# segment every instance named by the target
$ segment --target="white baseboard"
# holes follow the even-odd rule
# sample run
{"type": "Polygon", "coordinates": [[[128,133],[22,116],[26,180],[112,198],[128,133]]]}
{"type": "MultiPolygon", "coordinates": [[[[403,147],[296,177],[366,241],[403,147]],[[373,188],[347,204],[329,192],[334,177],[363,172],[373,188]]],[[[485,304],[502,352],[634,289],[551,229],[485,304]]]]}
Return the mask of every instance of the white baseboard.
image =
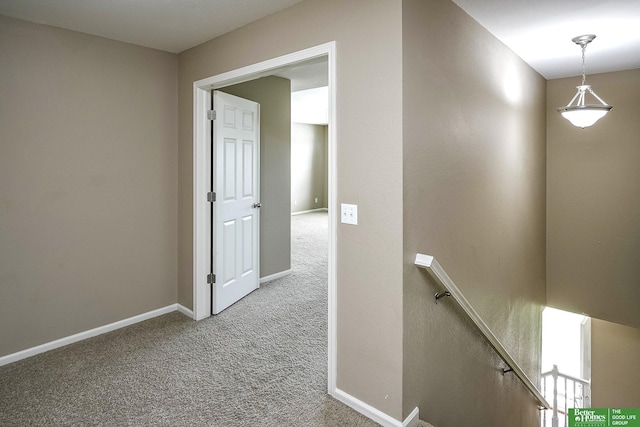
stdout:
{"type": "Polygon", "coordinates": [[[412,427],[416,426],[419,420],[419,411],[417,407],[413,410],[409,416],[402,422],[367,404],[341,390],[336,388],[331,394],[335,398],[350,407],[374,421],[380,424],[384,427],[412,427]]]}
{"type": "Polygon", "coordinates": [[[137,323],[172,312],[177,310],[190,317],[193,318],[192,311],[178,304],[174,304],[154,310],[109,324],[59,339],[34,347],[4,356],[0,357],[0,366],[6,365],[38,354],[61,347],[99,335],[109,332],[137,323]]]}
{"type": "MultiPolygon", "coordinates": [[[[193,311],[177,303],[125,319],[66,337],[11,354],[0,357],[0,366],[5,365],[51,350],[109,332],[169,313],[177,311],[193,319],[193,311]]],[[[337,388],[330,394],[338,400],[385,427],[415,427],[419,420],[419,411],[417,406],[405,420],[401,422],[337,388]]],[[[291,269],[261,279],[261,283],[291,274],[291,269]]]]}
{"type": "Polygon", "coordinates": [[[419,409],[417,406],[407,417],[403,422],[402,425],[404,427],[414,427],[418,425],[419,419],[419,409]]]}
{"type": "Polygon", "coordinates": [[[319,209],[314,209],[302,211],[292,212],[291,214],[292,216],[304,214],[308,213],[317,212],[321,211],[328,212],[328,208],[317,208],[319,209]]]}
{"type": "Polygon", "coordinates": [[[194,319],[194,315],[193,311],[187,308],[180,304],[176,304],[176,310],[179,312],[192,319],[194,319]]]}
{"type": "Polygon", "coordinates": [[[271,275],[260,278],[259,282],[261,284],[290,275],[292,273],[292,269],[288,269],[271,275]]]}

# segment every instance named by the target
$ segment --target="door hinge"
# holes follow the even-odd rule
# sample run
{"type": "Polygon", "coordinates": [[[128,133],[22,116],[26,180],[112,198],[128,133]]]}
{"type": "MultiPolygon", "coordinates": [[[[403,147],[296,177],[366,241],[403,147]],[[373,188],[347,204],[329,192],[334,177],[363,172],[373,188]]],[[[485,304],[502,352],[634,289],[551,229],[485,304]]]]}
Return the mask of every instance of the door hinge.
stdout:
{"type": "Polygon", "coordinates": [[[207,283],[210,284],[215,284],[216,282],[216,275],[214,273],[211,273],[207,274],[207,283]]]}
{"type": "Polygon", "coordinates": [[[207,202],[215,202],[216,200],[216,193],[214,192],[208,192],[207,195],[207,202]]]}
{"type": "Polygon", "coordinates": [[[207,110],[207,119],[210,120],[216,120],[217,117],[216,110],[207,110]]]}

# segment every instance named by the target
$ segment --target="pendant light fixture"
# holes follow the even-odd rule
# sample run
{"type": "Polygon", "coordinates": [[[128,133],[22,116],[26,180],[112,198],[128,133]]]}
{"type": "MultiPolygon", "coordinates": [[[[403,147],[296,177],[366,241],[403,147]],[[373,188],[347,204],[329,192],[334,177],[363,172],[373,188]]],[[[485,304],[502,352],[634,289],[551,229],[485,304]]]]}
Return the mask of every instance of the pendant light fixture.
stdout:
{"type": "Polygon", "coordinates": [[[571,40],[582,48],[582,82],[580,86],[577,86],[578,91],[566,107],[559,107],[557,110],[561,113],[563,117],[570,121],[574,126],[582,128],[591,126],[610,111],[613,108],[605,102],[592,90],[590,85],[585,84],[586,77],[585,74],[585,56],[586,46],[596,38],[596,35],[588,34],[575,37],[571,40]],[[587,93],[591,94],[600,104],[586,104],[585,99],[587,93]]]}

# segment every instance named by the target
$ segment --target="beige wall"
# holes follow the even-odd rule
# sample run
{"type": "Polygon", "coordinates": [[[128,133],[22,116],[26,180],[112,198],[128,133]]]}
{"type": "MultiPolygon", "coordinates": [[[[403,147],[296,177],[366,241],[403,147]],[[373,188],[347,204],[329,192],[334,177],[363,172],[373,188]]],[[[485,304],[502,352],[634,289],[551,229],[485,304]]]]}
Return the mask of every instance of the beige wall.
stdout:
{"type": "Polygon", "coordinates": [[[192,298],[192,244],[193,82],[200,79],[331,41],[337,41],[337,201],[358,204],[359,226],[338,225],[337,234],[337,387],[397,419],[402,417],[402,84],[401,0],[308,0],[180,54],[179,59],[179,301],[190,307],[192,298]]]}
{"type": "Polygon", "coordinates": [[[175,303],[177,274],[177,55],[0,16],[0,193],[0,356],[8,354],[175,303]]]}
{"type": "Polygon", "coordinates": [[[224,92],[260,103],[260,201],[262,205],[260,216],[260,276],[264,277],[288,270],[291,266],[291,225],[290,208],[291,178],[291,84],[289,80],[273,76],[259,79],[223,88],[224,92]]]}
{"type": "Polygon", "coordinates": [[[574,127],[556,111],[556,107],[566,105],[576,91],[575,86],[580,83],[580,77],[550,80],[547,86],[548,141],[547,190],[548,194],[547,233],[547,293],[548,305],[610,321],[640,328],[640,311],[637,303],[640,299],[640,220],[640,121],[637,116],[640,109],[640,69],[587,76],[587,81],[598,95],[614,106],[613,110],[592,127],[583,129],[574,127]]]}
{"type": "Polygon", "coordinates": [[[291,170],[291,212],[298,212],[329,207],[326,203],[326,193],[328,179],[327,162],[326,156],[327,150],[327,126],[298,123],[292,123],[291,170]]]}
{"type": "Polygon", "coordinates": [[[403,5],[404,226],[404,413],[419,405],[421,418],[440,427],[469,425],[488,426],[538,426],[539,411],[532,395],[513,374],[502,375],[503,362],[452,300],[444,300],[435,305],[433,295],[440,290],[423,271],[413,265],[416,252],[434,255],[534,383],[539,378],[541,309],[545,298],[545,80],[449,0],[404,0],[403,5]]]}
{"type": "Polygon", "coordinates": [[[627,407],[636,408],[640,407],[640,370],[638,366],[640,358],[640,329],[592,318],[592,407],[603,408],[610,408],[614,407],[623,408],[627,407]]]}

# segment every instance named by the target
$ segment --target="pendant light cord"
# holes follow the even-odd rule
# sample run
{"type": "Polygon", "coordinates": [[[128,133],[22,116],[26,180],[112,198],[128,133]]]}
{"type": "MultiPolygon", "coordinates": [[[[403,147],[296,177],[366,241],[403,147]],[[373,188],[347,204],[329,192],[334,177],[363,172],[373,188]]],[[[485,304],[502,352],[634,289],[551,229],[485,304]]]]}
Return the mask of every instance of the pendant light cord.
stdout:
{"type": "Polygon", "coordinates": [[[586,45],[587,44],[583,44],[582,47],[582,83],[583,87],[585,85],[586,77],[585,59],[586,45]]]}

